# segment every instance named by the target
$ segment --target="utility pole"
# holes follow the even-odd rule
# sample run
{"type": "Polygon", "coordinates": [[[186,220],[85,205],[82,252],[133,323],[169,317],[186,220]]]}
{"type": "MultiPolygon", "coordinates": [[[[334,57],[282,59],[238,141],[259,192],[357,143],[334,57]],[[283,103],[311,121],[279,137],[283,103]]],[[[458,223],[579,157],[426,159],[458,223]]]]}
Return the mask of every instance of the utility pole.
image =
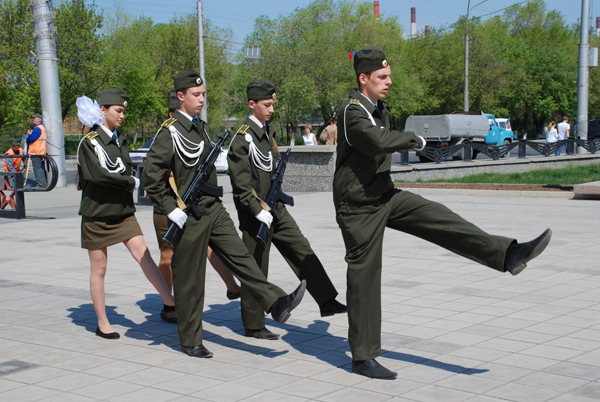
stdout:
{"type": "MultiPolygon", "coordinates": [[[[579,49],[578,72],[577,103],[577,124],[578,128],[577,133],[580,139],[587,140],[588,122],[588,100],[589,78],[589,22],[590,0],[582,0],[581,22],[580,41],[579,49]]],[[[583,147],[578,147],[578,153],[588,153],[583,147]]]]}
{"type": "MultiPolygon", "coordinates": [[[[199,72],[205,86],[205,89],[207,89],[207,85],[205,75],[204,49],[203,18],[203,14],[202,1],[198,0],[197,4],[198,22],[199,46],[199,64],[200,70],[199,72]]],[[[207,121],[207,109],[208,101],[206,97],[204,108],[201,110],[200,115],[201,120],[207,121]]]]}
{"type": "Polygon", "coordinates": [[[33,35],[35,40],[36,52],[36,59],[38,63],[38,70],[43,122],[47,135],[47,154],[52,156],[57,163],[59,175],[56,187],[67,187],[64,140],[58,69],[58,61],[56,51],[56,38],[57,30],[54,24],[54,14],[51,0],[31,0],[32,18],[34,29],[33,35]]]}
{"type": "Polygon", "coordinates": [[[487,0],[481,2],[470,8],[470,0],[468,0],[467,14],[466,19],[465,49],[465,58],[464,87],[463,110],[468,113],[469,109],[469,35],[468,31],[469,25],[469,19],[470,11],[481,4],[485,3],[487,0]]]}

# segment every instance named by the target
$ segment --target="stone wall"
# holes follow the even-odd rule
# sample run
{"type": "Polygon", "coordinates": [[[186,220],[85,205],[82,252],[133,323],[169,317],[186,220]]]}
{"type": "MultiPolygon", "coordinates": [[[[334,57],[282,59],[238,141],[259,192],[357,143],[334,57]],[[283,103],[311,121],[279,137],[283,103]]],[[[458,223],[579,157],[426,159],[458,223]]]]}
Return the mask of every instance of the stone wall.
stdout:
{"type": "MultiPolygon", "coordinates": [[[[291,147],[292,150],[289,158],[284,177],[283,186],[284,192],[328,192],[332,191],[333,174],[335,170],[336,150],[336,146],[320,146],[297,146],[291,147]]],[[[280,153],[286,152],[289,147],[280,147],[280,153]]]]}

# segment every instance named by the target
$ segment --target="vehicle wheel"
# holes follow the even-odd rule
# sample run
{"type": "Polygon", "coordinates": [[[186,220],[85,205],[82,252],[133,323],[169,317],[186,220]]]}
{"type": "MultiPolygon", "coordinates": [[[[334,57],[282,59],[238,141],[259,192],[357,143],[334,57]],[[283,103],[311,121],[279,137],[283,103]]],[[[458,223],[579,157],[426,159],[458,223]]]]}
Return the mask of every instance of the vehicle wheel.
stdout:
{"type": "Polygon", "coordinates": [[[422,155],[418,155],[418,157],[421,163],[429,163],[434,162],[434,161],[426,156],[422,155]]]}
{"type": "MultiPolygon", "coordinates": [[[[511,141],[509,139],[505,139],[503,143],[503,145],[507,145],[511,144],[511,141]]],[[[509,152],[503,156],[504,158],[508,158],[510,154],[510,152],[509,152]]]]}

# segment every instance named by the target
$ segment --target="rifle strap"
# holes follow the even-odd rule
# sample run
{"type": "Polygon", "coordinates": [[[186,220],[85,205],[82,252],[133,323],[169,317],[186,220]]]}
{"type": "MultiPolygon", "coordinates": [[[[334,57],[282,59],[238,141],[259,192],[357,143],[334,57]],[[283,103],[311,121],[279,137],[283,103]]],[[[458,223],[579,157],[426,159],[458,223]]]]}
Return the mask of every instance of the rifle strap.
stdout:
{"type": "Polygon", "coordinates": [[[272,141],[274,152],[274,156],[279,159],[281,157],[279,149],[274,137],[272,137],[272,141]]]}
{"type": "Polygon", "coordinates": [[[257,199],[262,208],[268,212],[272,211],[271,210],[271,208],[259,197],[258,196],[254,188],[252,188],[252,193],[257,199]]]}
{"type": "Polygon", "coordinates": [[[177,188],[174,177],[173,173],[171,170],[168,180],[171,188],[174,192],[176,196],[178,206],[181,210],[185,210],[186,209],[186,205],[185,204],[181,198],[178,193],[177,188]]]}

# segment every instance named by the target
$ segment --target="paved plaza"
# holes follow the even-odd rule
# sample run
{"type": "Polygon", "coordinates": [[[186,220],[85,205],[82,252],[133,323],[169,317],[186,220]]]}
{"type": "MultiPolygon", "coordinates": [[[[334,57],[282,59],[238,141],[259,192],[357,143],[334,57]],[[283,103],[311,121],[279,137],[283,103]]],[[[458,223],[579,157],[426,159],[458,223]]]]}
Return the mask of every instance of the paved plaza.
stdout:
{"type": "MultiPolygon", "coordinates": [[[[44,194],[26,194],[28,220],[0,219],[1,244],[0,287],[0,401],[278,401],[361,401],[482,402],[509,401],[600,402],[600,201],[587,200],[464,195],[459,192],[429,191],[424,197],[441,202],[488,232],[527,241],[539,235],[547,227],[553,228],[553,237],[546,251],[516,278],[491,270],[421,240],[399,232],[387,231],[384,244],[383,294],[383,354],[379,362],[398,373],[396,381],[374,380],[351,374],[346,315],[320,318],[317,305],[308,293],[285,325],[279,325],[267,318],[267,326],[283,338],[271,342],[244,337],[238,302],[225,298],[226,288],[214,270],[208,266],[204,322],[204,344],[215,356],[211,359],[192,358],[180,352],[176,326],[160,320],[161,299],[122,244],[110,248],[106,288],[107,308],[112,325],[121,335],[121,340],[105,340],[95,336],[96,320],[89,292],[89,262],[86,250],[80,248],[79,192],[72,186],[44,194]]],[[[294,193],[296,206],[289,209],[322,261],[344,302],[346,284],[343,240],[336,223],[331,193],[294,193]]],[[[270,279],[289,292],[299,283],[275,248],[271,254],[270,279]]],[[[159,255],[152,224],[152,207],[141,206],[136,214],[155,260],[159,255]]],[[[231,193],[224,195],[226,209],[236,218],[231,193]]]]}

